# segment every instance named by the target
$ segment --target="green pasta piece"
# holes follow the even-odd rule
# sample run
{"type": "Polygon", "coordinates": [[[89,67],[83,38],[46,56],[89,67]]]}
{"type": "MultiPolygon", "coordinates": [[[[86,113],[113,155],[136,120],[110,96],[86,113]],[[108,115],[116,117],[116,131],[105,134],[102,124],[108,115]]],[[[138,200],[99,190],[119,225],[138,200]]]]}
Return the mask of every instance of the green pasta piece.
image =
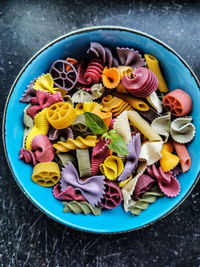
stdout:
{"type": "Polygon", "coordinates": [[[68,164],[69,160],[75,167],[76,165],[76,161],[74,157],[69,153],[64,153],[60,152],[62,153],[56,153],[56,157],[55,159],[58,164],[62,167],[64,167],[64,165],[68,164]]]}
{"type": "Polygon", "coordinates": [[[90,177],[91,175],[91,167],[90,163],[89,150],[87,149],[76,149],[76,153],[78,162],[79,173],[81,178],[84,177],[90,177]]]}
{"type": "Polygon", "coordinates": [[[77,117],[75,121],[73,122],[72,127],[73,132],[76,132],[78,135],[85,136],[93,134],[87,125],[85,119],[84,114],[81,114],[81,115],[77,117]]]}
{"type": "Polygon", "coordinates": [[[129,208],[133,216],[135,215],[139,215],[142,211],[147,209],[148,208],[150,204],[154,203],[156,201],[158,197],[162,197],[164,195],[161,191],[159,187],[154,187],[149,191],[145,193],[142,197],[142,198],[135,202],[135,204],[131,207],[129,208]]]}
{"type": "Polygon", "coordinates": [[[63,202],[64,206],[64,212],[72,212],[76,214],[83,213],[86,215],[88,214],[92,214],[96,216],[102,215],[101,214],[101,207],[92,207],[88,202],[84,201],[71,201],[69,202],[63,202]]]}

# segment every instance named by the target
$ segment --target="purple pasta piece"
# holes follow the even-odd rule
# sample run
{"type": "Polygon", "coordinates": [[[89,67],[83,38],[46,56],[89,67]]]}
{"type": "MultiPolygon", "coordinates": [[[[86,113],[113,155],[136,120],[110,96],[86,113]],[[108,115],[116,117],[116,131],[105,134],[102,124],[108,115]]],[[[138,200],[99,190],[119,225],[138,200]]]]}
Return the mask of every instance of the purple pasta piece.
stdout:
{"type": "Polygon", "coordinates": [[[116,183],[112,181],[106,180],[105,189],[104,197],[101,202],[100,205],[105,208],[108,209],[113,209],[118,206],[121,202],[123,198],[122,195],[122,193],[119,187],[116,183]]]}
{"type": "Polygon", "coordinates": [[[58,87],[67,91],[69,91],[74,88],[76,84],[78,79],[78,75],[76,70],[74,66],[70,63],[64,60],[56,60],[51,67],[49,72],[52,76],[54,81],[54,84],[58,87]],[[66,67],[70,67],[70,70],[66,71],[66,67]]]}
{"type": "Polygon", "coordinates": [[[111,68],[112,66],[117,67],[119,66],[117,59],[113,57],[112,53],[109,48],[103,46],[99,43],[95,42],[91,42],[90,45],[90,47],[87,52],[88,54],[93,53],[97,56],[95,57],[101,58],[103,61],[103,63],[108,63],[108,67],[111,68]]]}
{"type": "Polygon", "coordinates": [[[60,183],[61,187],[61,191],[64,191],[68,186],[72,186],[75,190],[79,190],[81,193],[93,207],[99,203],[103,197],[105,186],[105,180],[104,182],[105,176],[101,175],[102,176],[92,176],[85,180],[80,179],[77,171],[73,164],[71,162],[67,162],[69,163],[62,169],[62,173],[60,183]]]}
{"type": "Polygon", "coordinates": [[[36,96],[36,90],[33,89],[34,84],[36,80],[35,78],[33,82],[32,80],[29,85],[28,85],[26,90],[25,91],[25,92],[22,96],[22,98],[20,98],[20,101],[25,103],[29,103],[31,99],[31,98],[36,96]]]}
{"type": "Polygon", "coordinates": [[[182,171],[183,170],[179,167],[177,166],[172,170],[172,174],[176,179],[178,176],[182,171]]]}
{"type": "Polygon", "coordinates": [[[74,139],[74,137],[72,129],[69,127],[68,127],[64,129],[56,129],[52,127],[51,127],[48,133],[49,140],[53,141],[57,140],[60,136],[62,136],[66,139],[69,138],[74,139]]]}
{"type": "Polygon", "coordinates": [[[137,183],[136,184],[134,192],[132,198],[135,200],[137,200],[142,197],[142,195],[148,191],[156,184],[156,180],[151,177],[151,176],[144,174],[142,174],[138,179],[137,183]]]}
{"type": "Polygon", "coordinates": [[[157,112],[156,110],[151,107],[150,107],[148,111],[143,111],[137,110],[137,111],[139,114],[150,122],[151,122],[156,118],[161,116],[157,113],[157,112]]]}
{"type": "Polygon", "coordinates": [[[136,51],[132,48],[121,48],[117,47],[116,50],[122,65],[125,66],[129,66],[133,68],[142,67],[146,66],[146,62],[145,61],[141,56],[138,51],[136,51]]]}
{"type": "Polygon", "coordinates": [[[118,181],[123,181],[127,179],[133,172],[136,168],[138,163],[139,154],[140,154],[141,143],[140,134],[138,133],[135,135],[134,135],[128,144],[128,150],[129,154],[128,154],[126,163],[123,171],[119,177],[118,176],[118,181]]]}

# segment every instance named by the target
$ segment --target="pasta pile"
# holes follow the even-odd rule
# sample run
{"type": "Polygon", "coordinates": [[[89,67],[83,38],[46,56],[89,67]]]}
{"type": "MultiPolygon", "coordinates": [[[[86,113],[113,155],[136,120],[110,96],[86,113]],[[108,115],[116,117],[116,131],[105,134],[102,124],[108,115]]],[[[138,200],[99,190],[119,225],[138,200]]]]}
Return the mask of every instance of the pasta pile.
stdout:
{"type": "Polygon", "coordinates": [[[30,83],[20,101],[28,104],[24,111],[24,131],[23,142],[19,158],[25,162],[33,165],[32,181],[40,186],[53,187],[52,194],[59,201],[63,201],[64,212],[100,215],[102,210],[113,209],[123,203],[124,211],[132,215],[138,215],[145,210],[160,197],[176,197],[181,191],[178,176],[181,172],[187,172],[191,166],[191,159],[186,144],[192,141],[195,135],[195,127],[189,114],[192,110],[192,98],[181,89],[175,89],[169,92],[157,59],[152,55],[146,54],[142,55],[132,48],[116,48],[117,59],[110,49],[96,42],[91,42],[84,59],[73,58],[59,59],[53,63],[48,74],[43,74],[30,83]]]}

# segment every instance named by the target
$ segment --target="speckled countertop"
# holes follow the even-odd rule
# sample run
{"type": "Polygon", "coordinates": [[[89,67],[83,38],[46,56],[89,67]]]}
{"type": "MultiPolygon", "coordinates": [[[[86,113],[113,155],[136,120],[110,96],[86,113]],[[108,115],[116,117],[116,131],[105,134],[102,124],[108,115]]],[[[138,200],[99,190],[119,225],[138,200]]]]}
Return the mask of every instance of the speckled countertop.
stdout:
{"type": "MultiPolygon", "coordinates": [[[[96,235],[73,230],[57,223],[43,215],[23,194],[18,187],[11,174],[4,156],[2,144],[0,144],[1,169],[0,174],[0,200],[1,204],[0,231],[0,262],[1,266],[100,266],[196,266],[200,266],[200,182],[184,203],[174,212],[161,221],[145,229],[120,235],[96,235]]],[[[0,117],[2,121],[4,106],[10,87],[19,71],[31,56],[50,41],[70,31],[83,27],[97,25],[117,25],[131,27],[149,33],[167,43],[185,59],[200,79],[200,1],[151,1],[93,1],[66,1],[62,0],[36,1],[6,1],[0,0],[0,9],[0,117]]]]}

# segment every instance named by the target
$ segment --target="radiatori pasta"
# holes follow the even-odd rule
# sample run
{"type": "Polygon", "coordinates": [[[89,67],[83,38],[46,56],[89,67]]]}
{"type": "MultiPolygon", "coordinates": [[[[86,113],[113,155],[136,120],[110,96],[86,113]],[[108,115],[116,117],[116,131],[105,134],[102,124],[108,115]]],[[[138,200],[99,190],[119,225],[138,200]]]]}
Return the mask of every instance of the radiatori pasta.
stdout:
{"type": "Polygon", "coordinates": [[[48,73],[42,74],[29,84],[20,101],[27,104],[24,113],[24,133],[19,159],[33,165],[32,181],[37,184],[35,190],[40,186],[47,187],[43,190],[49,190],[48,187],[53,187],[52,194],[58,201],[63,201],[64,212],[71,212],[75,215],[82,213],[86,215],[98,215],[123,204],[124,211],[134,215],[138,215],[145,210],[160,197],[176,197],[180,192],[177,169],[187,172],[192,167],[192,160],[190,156],[190,149],[186,146],[195,136],[195,126],[190,115],[193,106],[191,97],[181,89],[174,88],[169,92],[164,78],[165,74],[164,69],[160,70],[159,62],[153,55],[141,54],[133,48],[126,48],[120,47],[109,49],[106,44],[91,42],[88,46],[87,54],[83,54],[83,58],[88,58],[81,61],[67,53],[64,59],[57,59],[52,65],[48,73]],[[38,140],[46,140],[45,151],[43,146],[38,147],[38,140]],[[29,116],[30,110],[33,117],[29,116]]]}

